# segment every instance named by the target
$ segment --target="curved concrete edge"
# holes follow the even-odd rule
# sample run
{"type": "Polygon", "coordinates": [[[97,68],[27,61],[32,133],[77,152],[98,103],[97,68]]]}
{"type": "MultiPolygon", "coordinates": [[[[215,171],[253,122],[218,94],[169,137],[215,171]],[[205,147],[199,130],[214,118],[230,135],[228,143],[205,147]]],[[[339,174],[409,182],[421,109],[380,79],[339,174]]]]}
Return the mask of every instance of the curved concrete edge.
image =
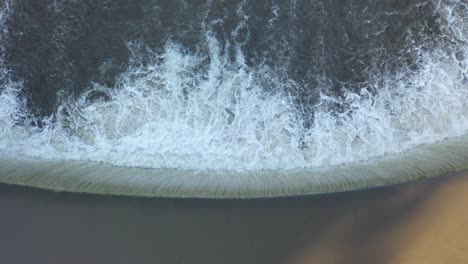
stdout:
{"type": "Polygon", "coordinates": [[[50,161],[0,155],[0,183],[11,184],[60,191],[108,195],[129,196],[186,198],[229,199],[261,198],[295,196],[348,191],[395,184],[426,178],[439,176],[458,171],[468,169],[468,134],[462,137],[449,139],[435,144],[420,146],[401,154],[350,165],[309,170],[284,171],[264,171],[244,173],[226,172],[204,172],[158,169],[127,168],[98,163],[82,161],[50,161]]]}

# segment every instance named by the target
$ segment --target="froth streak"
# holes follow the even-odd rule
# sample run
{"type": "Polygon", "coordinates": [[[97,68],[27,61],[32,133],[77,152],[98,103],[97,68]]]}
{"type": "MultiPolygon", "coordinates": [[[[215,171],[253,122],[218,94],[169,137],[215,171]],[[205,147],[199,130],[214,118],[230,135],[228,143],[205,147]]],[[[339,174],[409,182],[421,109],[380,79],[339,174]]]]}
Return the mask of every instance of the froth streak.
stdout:
{"type": "Polygon", "coordinates": [[[440,176],[447,173],[468,169],[468,135],[429,145],[420,146],[402,155],[388,157],[367,162],[338,167],[309,170],[285,171],[263,171],[243,173],[221,172],[205,172],[174,170],[126,168],[97,163],[81,161],[52,161],[3,156],[0,160],[0,181],[9,184],[29,186],[57,191],[64,191],[112,195],[158,197],[203,198],[227,199],[277,197],[304,195],[343,191],[374,187],[431,177],[440,176]]]}

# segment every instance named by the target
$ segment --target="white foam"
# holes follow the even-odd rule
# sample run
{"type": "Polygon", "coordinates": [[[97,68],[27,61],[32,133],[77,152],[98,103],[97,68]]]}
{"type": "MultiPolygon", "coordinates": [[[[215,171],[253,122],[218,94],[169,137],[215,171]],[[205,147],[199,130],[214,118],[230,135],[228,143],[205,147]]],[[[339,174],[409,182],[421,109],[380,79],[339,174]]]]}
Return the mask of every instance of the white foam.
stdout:
{"type": "Polygon", "coordinates": [[[351,107],[343,113],[333,112],[328,105],[339,100],[321,92],[321,102],[316,108],[313,126],[307,130],[301,123],[297,108],[286,91],[296,84],[291,81],[282,81],[265,64],[250,68],[245,64],[242,50],[239,45],[236,61],[229,60],[214,37],[208,32],[206,36],[208,54],[190,52],[176,43],[168,42],[164,52],[154,55],[154,63],[148,66],[134,65],[121,75],[116,87],[109,88],[94,84],[93,88],[79,97],[62,103],[55,115],[43,121],[45,127],[40,130],[25,121],[25,103],[19,94],[18,84],[9,83],[0,95],[0,150],[12,154],[55,160],[86,160],[104,162],[119,166],[195,170],[223,170],[238,171],[261,170],[286,170],[327,166],[353,163],[404,151],[419,145],[433,143],[447,138],[460,136],[468,132],[468,98],[467,61],[468,53],[466,15],[459,11],[460,3],[441,4],[439,11],[444,13],[446,29],[455,44],[428,50],[415,50],[421,59],[418,70],[401,69],[398,74],[375,76],[369,83],[369,88],[356,93],[347,93],[342,103],[351,107]],[[109,100],[94,100],[91,95],[97,91],[106,94],[109,100]],[[301,147],[301,142],[308,142],[306,149],[301,147]],[[379,92],[375,95],[369,92],[370,88],[379,92]]]}

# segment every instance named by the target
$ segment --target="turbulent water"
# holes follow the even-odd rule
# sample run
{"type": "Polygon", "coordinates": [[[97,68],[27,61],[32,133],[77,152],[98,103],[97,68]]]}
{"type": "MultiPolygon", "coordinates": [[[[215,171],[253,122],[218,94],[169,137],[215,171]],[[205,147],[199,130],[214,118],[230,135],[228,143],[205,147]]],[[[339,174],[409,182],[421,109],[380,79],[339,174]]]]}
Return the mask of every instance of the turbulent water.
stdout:
{"type": "Polygon", "coordinates": [[[334,0],[189,1],[149,0],[88,1],[84,0],[7,0],[2,5],[0,16],[0,153],[51,160],[79,160],[103,162],[118,166],[186,170],[260,171],[306,169],[348,164],[404,152],[418,146],[464,135],[468,130],[468,3],[462,0],[399,1],[393,0],[354,1],[334,0]]]}

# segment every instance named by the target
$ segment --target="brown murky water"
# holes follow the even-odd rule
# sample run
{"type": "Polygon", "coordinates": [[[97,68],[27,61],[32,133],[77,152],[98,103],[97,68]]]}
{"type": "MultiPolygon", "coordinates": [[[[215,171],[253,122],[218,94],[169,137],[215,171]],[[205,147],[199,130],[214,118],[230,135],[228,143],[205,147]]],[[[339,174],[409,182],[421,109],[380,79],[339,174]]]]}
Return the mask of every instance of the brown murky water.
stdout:
{"type": "Polygon", "coordinates": [[[179,263],[267,264],[300,263],[468,263],[468,243],[465,239],[468,235],[468,215],[465,202],[468,198],[468,172],[455,175],[396,186],[354,192],[298,198],[262,200],[227,200],[223,201],[128,198],[106,196],[59,193],[4,185],[0,185],[0,263],[160,263],[164,264],[179,263]]]}

